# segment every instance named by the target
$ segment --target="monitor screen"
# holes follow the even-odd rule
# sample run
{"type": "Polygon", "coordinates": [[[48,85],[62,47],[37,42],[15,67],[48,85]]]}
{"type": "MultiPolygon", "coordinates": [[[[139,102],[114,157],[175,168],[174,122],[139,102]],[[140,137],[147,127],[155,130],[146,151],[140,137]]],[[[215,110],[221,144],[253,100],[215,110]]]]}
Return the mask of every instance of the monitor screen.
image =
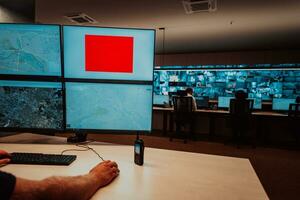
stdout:
{"type": "Polygon", "coordinates": [[[64,52],[65,78],[72,78],[98,79],[119,80],[132,80],[153,81],[154,48],[154,42],[155,30],[137,29],[113,28],[87,27],[81,26],[63,26],[64,52]]]}
{"type": "Polygon", "coordinates": [[[169,96],[167,95],[160,95],[154,94],[153,99],[153,105],[169,105],[169,96]]]}
{"type": "Polygon", "coordinates": [[[204,108],[208,108],[209,106],[209,97],[205,96],[201,96],[203,97],[195,97],[196,102],[198,110],[199,109],[204,108]]]}
{"type": "Polygon", "coordinates": [[[219,96],[218,99],[218,108],[229,108],[230,104],[230,99],[234,99],[234,97],[229,97],[219,96]]]}
{"type": "Polygon", "coordinates": [[[0,74],[29,75],[57,76],[61,76],[61,63],[60,40],[60,25],[37,25],[15,24],[0,24],[0,74]]]}
{"type": "Polygon", "coordinates": [[[63,124],[62,86],[61,83],[45,82],[36,82],[14,81],[6,81],[0,80],[0,128],[18,128],[41,129],[63,129],[63,124]]]}
{"type": "Polygon", "coordinates": [[[300,70],[241,70],[236,69],[232,70],[154,70],[154,92],[157,94],[162,94],[167,95],[171,92],[175,92],[179,90],[183,90],[191,86],[194,90],[194,96],[209,96],[210,99],[216,99],[220,96],[232,96],[238,90],[243,89],[247,92],[249,97],[254,98],[260,98],[263,100],[271,100],[274,98],[294,98],[300,94],[300,70]]]}
{"type": "Polygon", "coordinates": [[[66,82],[66,113],[67,129],[86,129],[109,130],[143,131],[151,131],[152,115],[152,85],[117,84],[101,83],[84,83],[66,82]]]}
{"type": "Polygon", "coordinates": [[[295,99],[288,99],[278,98],[274,98],[272,102],[272,110],[276,110],[287,111],[289,110],[289,106],[291,103],[295,103],[295,99]]]}
{"type": "Polygon", "coordinates": [[[247,99],[253,100],[253,109],[258,109],[256,110],[262,109],[262,99],[260,98],[249,98],[247,99]]]}

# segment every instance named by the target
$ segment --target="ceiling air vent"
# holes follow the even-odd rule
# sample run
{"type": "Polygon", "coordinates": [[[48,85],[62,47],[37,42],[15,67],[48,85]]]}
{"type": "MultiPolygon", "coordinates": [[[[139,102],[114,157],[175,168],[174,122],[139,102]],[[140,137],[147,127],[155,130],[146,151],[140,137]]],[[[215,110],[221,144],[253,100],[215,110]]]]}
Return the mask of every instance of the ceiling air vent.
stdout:
{"type": "Polygon", "coordinates": [[[183,0],[182,2],[186,13],[188,14],[192,14],[198,12],[212,12],[217,10],[217,0],[183,0]]]}
{"type": "Polygon", "coordinates": [[[64,16],[72,22],[80,24],[84,24],[89,23],[94,24],[98,22],[86,14],[82,13],[77,13],[75,14],[71,14],[64,16]]]}

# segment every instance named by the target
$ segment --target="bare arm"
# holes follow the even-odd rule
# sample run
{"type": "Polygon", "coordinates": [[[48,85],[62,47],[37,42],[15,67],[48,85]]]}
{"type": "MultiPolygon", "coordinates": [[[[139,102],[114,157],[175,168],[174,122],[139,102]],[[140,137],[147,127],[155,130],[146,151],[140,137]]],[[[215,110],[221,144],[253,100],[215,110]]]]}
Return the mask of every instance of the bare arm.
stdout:
{"type": "Polygon", "coordinates": [[[16,185],[11,199],[62,199],[83,200],[88,199],[100,188],[108,184],[119,174],[119,170],[117,164],[114,162],[108,161],[104,161],[96,166],[87,174],[82,176],[66,177],[50,177],[40,181],[35,181],[19,178],[17,178],[16,185]]]}
{"type": "Polygon", "coordinates": [[[0,149],[0,165],[4,165],[10,162],[10,157],[9,159],[10,155],[5,151],[0,149]]]}

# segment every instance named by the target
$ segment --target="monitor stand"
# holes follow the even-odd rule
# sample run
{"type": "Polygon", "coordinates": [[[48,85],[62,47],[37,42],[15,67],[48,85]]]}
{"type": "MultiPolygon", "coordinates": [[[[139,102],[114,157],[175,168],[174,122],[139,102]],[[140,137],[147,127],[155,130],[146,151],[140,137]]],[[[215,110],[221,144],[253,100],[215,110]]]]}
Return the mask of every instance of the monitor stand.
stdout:
{"type": "Polygon", "coordinates": [[[71,136],[67,138],[67,142],[70,143],[76,143],[85,142],[87,138],[87,133],[83,131],[77,130],[74,131],[75,135],[76,136],[71,136]]]}

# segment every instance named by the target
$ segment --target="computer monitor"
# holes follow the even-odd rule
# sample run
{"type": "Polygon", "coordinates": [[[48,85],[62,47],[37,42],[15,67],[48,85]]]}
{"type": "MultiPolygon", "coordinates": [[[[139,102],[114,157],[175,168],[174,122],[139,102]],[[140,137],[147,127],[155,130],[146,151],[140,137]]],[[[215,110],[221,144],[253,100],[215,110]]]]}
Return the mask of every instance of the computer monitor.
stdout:
{"type": "Polygon", "coordinates": [[[204,108],[208,108],[209,106],[209,97],[207,96],[202,96],[200,97],[195,97],[197,108],[198,109],[204,108]]]}
{"type": "Polygon", "coordinates": [[[64,61],[65,71],[65,77],[68,78],[95,79],[110,80],[153,81],[154,48],[155,31],[148,29],[137,29],[115,28],[89,27],[85,26],[63,26],[64,61]]]}
{"type": "Polygon", "coordinates": [[[63,108],[62,87],[62,83],[48,82],[18,81],[8,81],[0,80],[0,128],[9,130],[14,129],[52,129],[59,130],[63,129],[63,108]]]}
{"type": "Polygon", "coordinates": [[[229,97],[219,96],[218,99],[218,108],[229,108],[230,104],[230,99],[234,99],[234,97],[229,97]]]}
{"type": "Polygon", "coordinates": [[[101,83],[84,83],[66,82],[66,128],[69,129],[105,130],[112,131],[140,131],[147,132],[151,131],[152,115],[152,85],[121,84],[101,83]]]}
{"type": "Polygon", "coordinates": [[[164,106],[169,105],[169,96],[167,95],[160,95],[154,94],[153,97],[153,105],[156,106],[154,105],[159,106],[164,106]]]}
{"type": "Polygon", "coordinates": [[[186,90],[177,90],[176,95],[179,96],[187,96],[187,94],[186,90]]]}
{"type": "Polygon", "coordinates": [[[279,98],[273,98],[272,105],[272,110],[283,111],[287,111],[289,110],[289,106],[291,103],[295,103],[295,99],[279,98]]]}
{"type": "Polygon", "coordinates": [[[262,99],[260,98],[248,98],[249,100],[253,100],[253,109],[259,110],[262,109],[262,99]]]}
{"type": "Polygon", "coordinates": [[[60,35],[60,26],[58,25],[16,24],[0,24],[0,74],[21,75],[57,76],[61,76],[61,50],[60,46],[61,42],[60,35]]]}

